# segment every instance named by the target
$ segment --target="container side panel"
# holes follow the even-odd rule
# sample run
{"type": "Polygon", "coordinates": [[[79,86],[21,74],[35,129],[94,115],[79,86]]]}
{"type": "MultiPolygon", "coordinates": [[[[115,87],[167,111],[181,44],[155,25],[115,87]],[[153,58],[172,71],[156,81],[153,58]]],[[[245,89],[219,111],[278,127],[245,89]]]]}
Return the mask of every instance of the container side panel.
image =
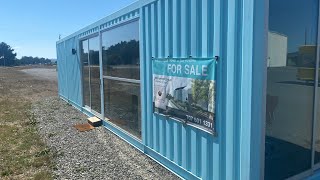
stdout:
{"type": "Polygon", "coordinates": [[[57,58],[58,72],[58,76],[59,94],[62,96],[66,98],[68,97],[67,88],[67,83],[66,62],[65,42],[64,42],[57,44],[57,58]]]}
{"type": "MultiPolygon", "coordinates": [[[[142,7],[144,13],[140,14],[146,39],[143,50],[146,55],[144,60],[147,68],[143,76],[147,78],[145,86],[147,92],[147,96],[153,96],[152,78],[152,58],[162,58],[171,57],[178,58],[199,57],[205,58],[208,57],[213,57],[213,34],[216,28],[214,22],[215,15],[212,11],[214,4],[208,0],[195,1],[197,0],[179,0],[175,1],[165,0],[160,0],[142,7]]],[[[153,98],[146,98],[145,107],[147,111],[146,118],[146,145],[150,148],[178,166],[197,177],[205,179],[209,179],[218,178],[219,169],[212,166],[218,166],[219,162],[219,140],[212,135],[177,121],[153,114],[153,98]]]]}
{"type": "Polygon", "coordinates": [[[73,54],[71,49],[76,49],[74,50],[78,51],[78,44],[75,38],[72,38],[66,41],[66,60],[67,66],[66,68],[68,76],[68,88],[69,100],[79,105],[81,105],[81,96],[82,98],[81,91],[81,64],[77,53],[73,54]]]}
{"type": "Polygon", "coordinates": [[[60,70],[62,66],[62,64],[61,64],[63,59],[62,58],[62,47],[61,47],[63,43],[58,43],[60,44],[56,44],[57,61],[57,68],[58,84],[58,93],[61,94],[62,92],[62,83],[61,85],[62,79],[62,75],[60,71],[60,70]]]}

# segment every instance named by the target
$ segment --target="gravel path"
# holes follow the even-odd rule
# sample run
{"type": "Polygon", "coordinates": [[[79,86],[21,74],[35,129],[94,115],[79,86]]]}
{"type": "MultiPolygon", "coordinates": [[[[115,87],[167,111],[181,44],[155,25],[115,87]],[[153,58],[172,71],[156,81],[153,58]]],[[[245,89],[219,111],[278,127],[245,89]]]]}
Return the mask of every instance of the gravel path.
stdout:
{"type": "Polygon", "coordinates": [[[78,123],[82,123],[86,122],[86,116],[65,102],[56,97],[50,97],[37,103],[32,106],[32,111],[38,123],[39,131],[44,140],[48,145],[54,155],[54,162],[56,166],[53,173],[56,179],[178,179],[175,175],[152,160],[148,157],[131,146],[103,127],[96,128],[87,132],[79,132],[72,126],[78,123]]]}

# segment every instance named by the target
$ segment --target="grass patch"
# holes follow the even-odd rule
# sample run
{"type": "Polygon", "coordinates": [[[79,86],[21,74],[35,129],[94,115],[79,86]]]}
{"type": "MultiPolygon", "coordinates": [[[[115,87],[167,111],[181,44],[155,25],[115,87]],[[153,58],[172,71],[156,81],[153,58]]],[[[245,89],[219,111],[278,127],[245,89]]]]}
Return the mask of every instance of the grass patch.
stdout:
{"type": "Polygon", "coordinates": [[[51,174],[51,172],[45,171],[41,171],[43,172],[40,172],[36,174],[35,173],[34,180],[41,180],[48,179],[52,179],[51,174]]]}
{"type": "Polygon", "coordinates": [[[33,177],[33,179],[52,179],[51,170],[52,166],[51,155],[50,151],[42,141],[37,133],[36,125],[37,123],[34,114],[30,113],[31,104],[17,97],[13,99],[0,99],[0,163],[0,179],[4,178],[7,179],[14,179],[18,176],[23,179],[33,177]]]}

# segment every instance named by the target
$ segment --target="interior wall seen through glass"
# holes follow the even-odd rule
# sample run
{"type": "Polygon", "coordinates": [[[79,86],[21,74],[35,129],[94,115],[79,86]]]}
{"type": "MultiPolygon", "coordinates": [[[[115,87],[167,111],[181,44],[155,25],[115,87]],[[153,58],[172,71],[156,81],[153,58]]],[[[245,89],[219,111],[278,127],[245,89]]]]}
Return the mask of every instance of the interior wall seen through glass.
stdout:
{"type": "Polygon", "coordinates": [[[314,76],[316,60],[316,53],[318,5],[318,0],[269,0],[269,11],[268,55],[267,62],[267,84],[266,127],[265,150],[265,180],[284,179],[301,173],[311,168],[312,123],[313,113],[314,87],[314,76]]]}
{"type": "MultiPolygon", "coordinates": [[[[318,94],[318,98],[316,102],[317,104],[317,111],[316,109],[317,114],[317,118],[315,124],[316,125],[315,128],[315,148],[314,146],[315,152],[315,157],[314,161],[315,164],[319,164],[320,162],[320,77],[319,79],[320,75],[319,70],[318,68],[319,77],[318,75],[318,83],[317,88],[318,94]]],[[[316,51],[316,48],[314,48],[314,51],[316,51]]],[[[320,68],[320,65],[319,66],[320,68]]]]}
{"type": "Polygon", "coordinates": [[[104,88],[105,114],[108,119],[113,123],[125,130],[136,137],[141,138],[141,119],[140,88],[140,84],[124,82],[113,80],[104,79],[104,88]]]}
{"type": "Polygon", "coordinates": [[[109,76],[124,78],[131,79],[140,79],[140,69],[139,46],[139,21],[136,21],[129,23],[115,28],[102,33],[102,47],[103,69],[104,75],[109,76]]]}
{"type": "Polygon", "coordinates": [[[89,54],[88,47],[88,40],[85,40],[80,43],[80,57],[83,67],[83,71],[82,75],[83,81],[83,101],[84,106],[91,106],[90,99],[90,93],[89,76],[90,72],[89,67],[89,63],[88,52],[89,54]]]}

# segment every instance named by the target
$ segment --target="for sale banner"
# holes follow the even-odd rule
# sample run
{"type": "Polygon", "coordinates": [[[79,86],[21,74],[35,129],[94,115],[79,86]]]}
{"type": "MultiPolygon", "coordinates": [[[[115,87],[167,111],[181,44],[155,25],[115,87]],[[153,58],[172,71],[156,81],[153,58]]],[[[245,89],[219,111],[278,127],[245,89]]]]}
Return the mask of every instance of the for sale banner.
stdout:
{"type": "Polygon", "coordinates": [[[177,119],[198,128],[211,132],[215,131],[214,123],[215,117],[215,71],[216,61],[213,59],[155,59],[153,62],[153,92],[154,112],[177,119]]]}

